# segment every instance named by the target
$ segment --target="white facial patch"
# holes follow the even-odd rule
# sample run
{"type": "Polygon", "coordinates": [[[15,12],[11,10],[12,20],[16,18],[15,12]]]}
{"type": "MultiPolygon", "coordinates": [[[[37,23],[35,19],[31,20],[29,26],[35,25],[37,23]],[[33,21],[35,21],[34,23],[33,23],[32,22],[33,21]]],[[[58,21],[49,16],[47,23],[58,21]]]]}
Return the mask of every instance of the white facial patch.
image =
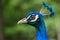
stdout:
{"type": "Polygon", "coordinates": [[[29,21],[31,22],[34,22],[38,19],[38,15],[36,15],[34,20],[29,21]]]}
{"type": "Polygon", "coordinates": [[[28,20],[29,19],[31,15],[27,17],[26,20],[28,20]]]}

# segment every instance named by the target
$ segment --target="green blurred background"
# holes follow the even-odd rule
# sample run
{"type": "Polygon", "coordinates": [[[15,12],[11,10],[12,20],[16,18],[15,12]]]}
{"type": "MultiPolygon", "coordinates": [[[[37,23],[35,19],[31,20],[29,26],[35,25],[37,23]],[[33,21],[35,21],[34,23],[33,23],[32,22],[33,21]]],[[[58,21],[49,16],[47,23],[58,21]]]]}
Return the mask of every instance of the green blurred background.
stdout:
{"type": "Polygon", "coordinates": [[[3,39],[8,40],[35,40],[35,28],[34,27],[27,24],[21,24],[17,25],[16,23],[18,23],[16,22],[23,18],[31,11],[36,11],[34,10],[40,11],[41,7],[42,7],[42,3],[43,1],[52,6],[55,13],[55,16],[53,17],[49,17],[48,19],[44,18],[47,30],[47,33],[49,40],[58,40],[59,32],[59,30],[58,30],[60,27],[59,28],[60,24],[59,26],[60,20],[59,16],[60,18],[60,13],[59,15],[60,11],[60,0],[2,0],[3,4],[3,10],[4,24],[4,36],[5,38],[3,39]]]}

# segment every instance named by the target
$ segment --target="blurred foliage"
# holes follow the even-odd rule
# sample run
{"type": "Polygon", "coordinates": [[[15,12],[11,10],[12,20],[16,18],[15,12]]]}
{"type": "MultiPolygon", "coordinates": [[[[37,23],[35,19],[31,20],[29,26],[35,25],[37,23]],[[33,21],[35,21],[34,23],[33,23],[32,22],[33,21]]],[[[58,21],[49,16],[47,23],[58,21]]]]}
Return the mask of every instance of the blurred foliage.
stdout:
{"type": "Polygon", "coordinates": [[[45,19],[44,18],[47,28],[47,33],[49,38],[57,39],[56,38],[56,26],[57,22],[56,24],[57,20],[58,20],[59,20],[60,6],[60,2],[59,4],[60,1],[56,0],[2,0],[4,8],[3,6],[3,10],[4,18],[4,23],[5,31],[4,32],[6,37],[10,36],[14,36],[15,35],[16,37],[17,33],[20,33],[20,37],[24,38],[22,37],[30,38],[30,40],[32,40],[32,39],[35,35],[35,31],[34,27],[31,26],[26,24],[20,24],[18,25],[16,24],[18,20],[22,19],[24,17],[31,11],[36,11],[34,10],[40,11],[40,10],[42,6],[42,2],[44,1],[53,7],[54,13],[55,11],[55,16],[51,18],[45,19]],[[58,18],[59,19],[57,19],[57,18],[58,18]]]}

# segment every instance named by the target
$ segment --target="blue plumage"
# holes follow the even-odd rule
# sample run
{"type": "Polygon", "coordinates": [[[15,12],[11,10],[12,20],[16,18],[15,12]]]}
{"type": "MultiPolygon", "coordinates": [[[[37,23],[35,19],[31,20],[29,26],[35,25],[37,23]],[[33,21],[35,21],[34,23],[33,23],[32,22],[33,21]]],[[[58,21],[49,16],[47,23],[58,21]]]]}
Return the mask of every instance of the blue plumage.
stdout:
{"type": "MultiPolygon", "coordinates": [[[[19,23],[16,24],[22,23],[26,23],[35,27],[36,29],[36,40],[48,40],[47,33],[46,34],[46,29],[43,17],[44,16],[41,12],[35,11],[31,12],[29,12],[27,16],[21,20],[17,22],[19,23]]],[[[43,2],[43,6],[45,6],[50,12],[50,14],[48,15],[45,16],[54,16],[54,11],[53,13],[52,7],[47,4],[43,2]]]]}
{"type": "Polygon", "coordinates": [[[39,18],[34,22],[29,22],[27,23],[35,27],[36,29],[36,40],[48,40],[48,38],[46,34],[46,30],[44,21],[41,14],[37,11],[33,11],[35,12],[30,12],[30,14],[28,14],[28,16],[33,14],[38,15],[39,15],[39,18]]]}
{"type": "MultiPolygon", "coordinates": [[[[37,11],[33,11],[35,12],[31,12],[26,16],[28,17],[30,15],[34,14],[39,16],[39,18],[34,22],[28,22],[28,24],[33,25],[36,29],[36,40],[48,40],[47,34],[46,33],[46,29],[43,17],[42,18],[42,14],[37,11]],[[39,21],[38,22],[38,20],[39,20],[39,21]],[[39,32],[39,30],[40,30],[40,31],[39,32]]],[[[52,7],[47,4],[43,2],[43,6],[45,6],[50,12],[50,16],[54,16],[54,11],[53,13],[52,7]]],[[[46,16],[48,16],[47,14],[46,16]]]]}

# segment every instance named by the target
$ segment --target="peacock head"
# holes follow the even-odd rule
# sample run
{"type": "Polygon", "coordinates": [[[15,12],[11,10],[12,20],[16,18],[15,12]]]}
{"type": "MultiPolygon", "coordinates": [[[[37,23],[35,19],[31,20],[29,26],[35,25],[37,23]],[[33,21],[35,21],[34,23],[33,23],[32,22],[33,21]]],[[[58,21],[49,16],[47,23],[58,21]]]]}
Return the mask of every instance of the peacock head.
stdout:
{"type": "Polygon", "coordinates": [[[46,12],[44,8],[41,8],[40,12],[36,11],[32,12],[29,12],[27,16],[26,14],[26,17],[18,21],[17,24],[22,23],[27,23],[34,26],[40,26],[41,23],[41,25],[44,24],[42,16],[48,16],[46,17],[50,16],[54,16],[54,11],[53,11],[51,6],[50,6],[44,2],[43,1],[43,6],[47,8],[46,9],[50,11],[50,14],[46,14],[43,12],[46,12]]]}
{"type": "Polygon", "coordinates": [[[18,21],[17,24],[22,23],[26,23],[31,25],[34,26],[40,25],[40,21],[41,23],[40,18],[40,13],[36,11],[32,12],[31,12],[26,15],[26,17],[18,21]]]}

